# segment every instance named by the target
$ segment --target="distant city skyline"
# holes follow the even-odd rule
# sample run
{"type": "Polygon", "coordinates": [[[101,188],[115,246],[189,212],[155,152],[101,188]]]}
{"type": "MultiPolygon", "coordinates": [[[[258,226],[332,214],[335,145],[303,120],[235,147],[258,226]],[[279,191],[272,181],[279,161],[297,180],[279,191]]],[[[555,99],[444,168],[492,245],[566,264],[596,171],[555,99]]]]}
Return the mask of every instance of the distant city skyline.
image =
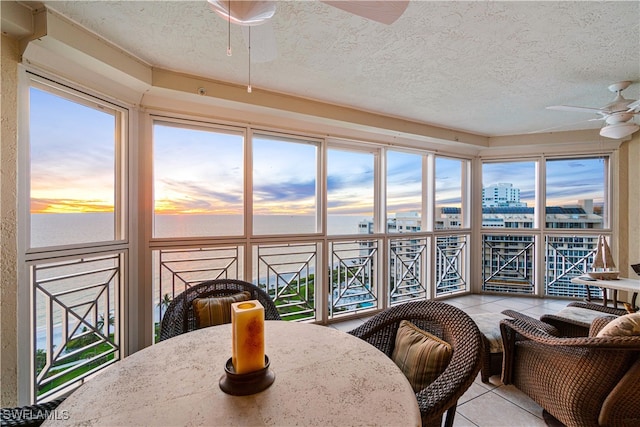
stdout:
{"type": "MultiPolygon", "coordinates": [[[[114,210],[115,117],[107,111],[78,104],[36,88],[30,90],[31,186],[31,209],[33,213],[106,212],[114,210]]],[[[244,203],[243,164],[243,134],[230,132],[210,134],[205,127],[192,130],[187,127],[154,126],[155,185],[154,192],[156,213],[186,214],[191,213],[242,214],[244,203]]],[[[255,184],[253,189],[255,214],[279,213],[299,215],[310,214],[316,210],[316,158],[301,161],[301,156],[295,153],[299,144],[267,144],[269,149],[258,152],[260,148],[257,143],[253,174],[255,184]]],[[[332,214],[371,215],[373,211],[373,191],[374,161],[370,151],[356,152],[330,148],[327,169],[328,212],[332,214]]],[[[604,160],[600,158],[555,160],[546,161],[547,206],[575,204],[581,199],[593,199],[595,204],[602,204],[604,193],[604,160]]],[[[402,212],[419,209],[422,202],[422,156],[389,149],[386,161],[387,212],[402,212]]],[[[535,199],[535,162],[531,161],[484,163],[482,172],[483,186],[507,181],[520,188],[521,200],[533,207],[535,199]]],[[[460,206],[462,189],[460,160],[437,157],[435,176],[436,206],[460,206]]],[[[300,150],[308,152],[309,145],[300,144],[300,150]]]]}

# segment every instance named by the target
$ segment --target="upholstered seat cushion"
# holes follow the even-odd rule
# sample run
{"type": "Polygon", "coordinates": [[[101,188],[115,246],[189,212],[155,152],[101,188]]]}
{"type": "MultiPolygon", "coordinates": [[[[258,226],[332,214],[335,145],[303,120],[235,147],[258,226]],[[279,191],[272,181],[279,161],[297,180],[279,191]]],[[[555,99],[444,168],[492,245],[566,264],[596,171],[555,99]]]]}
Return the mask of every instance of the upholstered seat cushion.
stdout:
{"type": "Polygon", "coordinates": [[[231,323],[231,304],[235,302],[248,301],[251,297],[251,293],[244,291],[229,296],[198,298],[194,299],[192,303],[195,317],[196,328],[200,328],[228,323],[231,323]]]}
{"type": "Polygon", "coordinates": [[[417,327],[411,322],[404,320],[400,324],[397,333],[392,358],[408,379],[415,392],[419,392],[430,384],[445,370],[451,359],[452,353],[452,348],[450,344],[431,334],[417,327]]]}
{"type": "Polygon", "coordinates": [[[499,313],[474,313],[469,315],[474,321],[489,344],[490,348],[490,353],[503,353],[503,346],[500,328],[500,321],[509,317],[509,316],[499,313]]]}
{"type": "Polygon", "coordinates": [[[609,314],[598,311],[580,307],[567,306],[554,315],[560,317],[572,320],[582,322],[586,324],[591,324],[596,318],[604,316],[608,316],[609,314]]]}

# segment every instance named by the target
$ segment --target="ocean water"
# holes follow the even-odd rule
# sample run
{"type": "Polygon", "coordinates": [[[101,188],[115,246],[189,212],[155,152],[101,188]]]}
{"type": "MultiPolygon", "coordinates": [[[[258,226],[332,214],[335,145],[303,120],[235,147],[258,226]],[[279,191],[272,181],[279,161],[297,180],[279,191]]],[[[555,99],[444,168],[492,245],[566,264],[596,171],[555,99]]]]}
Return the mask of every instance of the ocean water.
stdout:
{"type": "MultiPolygon", "coordinates": [[[[110,241],[115,239],[115,217],[113,213],[70,213],[66,214],[31,214],[31,247],[36,248],[63,245],[110,241]]],[[[165,215],[155,215],[154,226],[154,236],[158,238],[181,238],[220,236],[241,236],[243,232],[243,218],[239,215],[202,215],[198,214],[182,215],[165,215]]],[[[315,216],[283,215],[263,215],[254,217],[254,235],[302,234],[315,233],[316,229],[315,216]]],[[[329,215],[327,221],[328,235],[358,234],[358,223],[372,218],[360,215],[329,215]]]]}

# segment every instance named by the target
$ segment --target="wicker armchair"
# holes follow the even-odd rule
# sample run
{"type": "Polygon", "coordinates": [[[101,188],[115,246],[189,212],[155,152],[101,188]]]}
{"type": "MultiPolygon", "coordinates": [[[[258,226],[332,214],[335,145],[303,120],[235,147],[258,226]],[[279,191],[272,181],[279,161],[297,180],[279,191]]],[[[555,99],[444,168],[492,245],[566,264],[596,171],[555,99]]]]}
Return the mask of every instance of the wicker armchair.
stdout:
{"type": "Polygon", "coordinates": [[[592,322],[590,336],[576,337],[557,337],[542,329],[536,319],[530,321],[523,315],[515,319],[502,320],[500,325],[504,346],[504,359],[502,380],[504,384],[512,384],[539,404],[548,414],[568,426],[623,426],[640,425],[640,394],[637,389],[640,378],[640,337],[596,337],[597,332],[615,317],[600,317],[592,322]]]}
{"type": "Polygon", "coordinates": [[[51,411],[55,410],[65,398],[60,398],[47,402],[19,407],[5,408],[0,409],[0,425],[3,427],[23,426],[30,427],[39,427],[50,415],[51,411]]]}
{"type": "MultiPolygon", "coordinates": [[[[557,314],[544,314],[539,319],[546,323],[552,325],[558,329],[558,336],[573,337],[587,336],[591,327],[591,322],[565,317],[561,312],[557,314]]],[[[606,307],[600,304],[589,302],[570,302],[566,308],[592,312],[594,317],[605,316],[621,316],[627,313],[626,309],[621,309],[610,307],[606,307]]]]}
{"type": "Polygon", "coordinates": [[[453,349],[452,358],[444,372],[431,384],[416,394],[417,401],[421,412],[423,425],[441,425],[443,413],[447,412],[446,425],[452,426],[458,400],[475,380],[481,366],[482,338],[477,326],[469,316],[458,308],[441,302],[429,301],[414,301],[394,306],[372,317],[362,325],[349,333],[370,343],[390,357],[392,356],[398,327],[402,320],[408,320],[418,327],[435,335],[449,343],[453,349]]]}
{"type": "Polygon", "coordinates": [[[251,299],[258,300],[264,307],[266,320],[281,320],[280,316],[274,302],[265,291],[250,283],[239,280],[229,279],[215,279],[195,285],[187,289],[172,300],[163,316],[161,323],[160,336],[160,341],[191,331],[196,330],[195,318],[192,303],[194,299],[215,296],[229,296],[243,291],[247,291],[251,293],[251,299]]]}

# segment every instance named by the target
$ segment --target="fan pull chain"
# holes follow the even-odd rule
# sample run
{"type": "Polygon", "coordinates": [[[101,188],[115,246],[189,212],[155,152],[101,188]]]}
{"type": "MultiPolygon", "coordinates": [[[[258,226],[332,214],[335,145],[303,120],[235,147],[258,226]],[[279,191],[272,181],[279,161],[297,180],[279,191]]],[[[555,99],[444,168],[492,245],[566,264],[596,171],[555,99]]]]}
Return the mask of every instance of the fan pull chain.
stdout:
{"type": "Polygon", "coordinates": [[[230,37],[231,19],[230,15],[231,11],[231,0],[229,0],[228,3],[228,39],[227,56],[232,56],[232,51],[230,41],[230,37]]]}
{"type": "Polygon", "coordinates": [[[249,26],[248,29],[248,49],[249,53],[248,58],[249,56],[248,73],[248,83],[247,92],[250,93],[252,92],[251,79],[251,26],[249,26]]]}

